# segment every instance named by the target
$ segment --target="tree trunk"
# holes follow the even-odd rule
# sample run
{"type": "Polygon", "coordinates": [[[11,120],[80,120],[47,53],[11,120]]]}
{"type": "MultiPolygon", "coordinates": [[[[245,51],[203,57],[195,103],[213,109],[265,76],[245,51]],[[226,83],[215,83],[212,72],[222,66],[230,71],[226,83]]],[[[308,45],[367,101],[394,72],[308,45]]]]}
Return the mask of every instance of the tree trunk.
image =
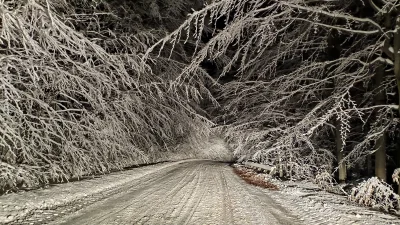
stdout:
{"type": "Polygon", "coordinates": [[[386,181],[386,142],[385,133],[383,136],[378,139],[375,145],[375,147],[377,150],[375,153],[375,175],[381,180],[386,181]]]}
{"type": "MultiPolygon", "coordinates": [[[[396,77],[398,90],[398,91],[400,95],[400,51],[400,15],[398,15],[396,21],[396,25],[394,39],[394,72],[396,77]]],[[[399,98],[399,107],[398,109],[400,114],[400,96],[399,98]]]]}
{"type": "MultiPolygon", "coordinates": [[[[347,175],[346,164],[342,161],[344,157],[343,147],[343,141],[340,133],[341,129],[341,121],[340,121],[336,118],[334,119],[335,127],[335,137],[336,151],[335,149],[336,155],[336,159],[338,163],[338,179],[340,183],[344,183],[347,178],[347,175]]],[[[328,44],[327,51],[327,56],[329,60],[335,60],[339,58],[341,50],[339,34],[336,30],[332,30],[328,36],[327,40],[328,44]]],[[[335,80],[333,80],[333,84],[332,88],[335,88],[336,84],[335,80]]]]}
{"type": "MultiPolygon", "coordinates": [[[[395,30],[393,48],[394,46],[394,71],[397,83],[398,91],[398,97],[399,101],[398,105],[399,115],[400,117],[400,51],[400,15],[397,15],[396,22],[395,30]]],[[[397,150],[399,155],[400,155],[400,147],[399,145],[397,150]]],[[[400,184],[398,187],[398,192],[400,195],[400,184]]],[[[400,165],[400,161],[398,164],[400,165]]]]}
{"type": "MultiPolygon", "coordinates": [[[[384,181],[386,181],[386,141],[385,134],[384,134],[376,141],[375,146],[375,176],[384,181]]],[[[374,104],[377,105],[381,105],[385,103],[385,101],[386,97],[384,92],[380,86],[384,78],[385,72],[385,65],[381,65],[378,69],[375,75],[374,80],[374,86],[377,91],[377,92],[374,98],[374,104]]],[[[377,120],[379,120],[379,115],[376,114],[379,113],[375,111],[374,113],[377,120]]],[[[378,126],[382,123],[378,122],[377,126],[378,126]]]]}
{"type": "Polygon", "coordinates": [[[369,177],[373,176],[374,173],[373,172],[374,168],[373,167],[372,161],[373,163],[372,155],[367,155],[367,161],[366,159],[367,163],[366,161],[367,165],[367,176],[369,177]]]}
{"type": "Polygon", "coordinates": [[[347,175],[346,165],[344,161],[343,163],[342,161],[344,157],[343,148],[343,144],[341,134],[340,132],[341,128],[341,120],[340,122],[337,118],[336,120],[335,125],[335,136],[336,150],[336,154],[338,163],[339,179],[339,183],[343,183],[346,181],[347,175]]]}

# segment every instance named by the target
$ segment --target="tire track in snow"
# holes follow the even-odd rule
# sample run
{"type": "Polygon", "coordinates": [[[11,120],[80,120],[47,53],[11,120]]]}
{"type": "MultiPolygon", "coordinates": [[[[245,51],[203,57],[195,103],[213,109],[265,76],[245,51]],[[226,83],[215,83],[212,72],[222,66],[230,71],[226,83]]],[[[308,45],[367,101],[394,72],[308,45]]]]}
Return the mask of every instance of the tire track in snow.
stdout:
{"type": "MultiPolygon", "coordinates": [[[[137,198],[143,200],[142,204],[144,205],[148,205],[148,202],[146,202],[154,193],[151,191],[151,187],[156,183],[161,183],[165,180],[167,180],[173,176],[174,172],[175,171],[179,169],[175,168],[174,170],[169,171],[165,177],[161,176],[162,177],[155,177],[158,179],[151,179],[150,181],[146,182],[146,184],[142,189],[148,188],[145,190],[137,195],[137,198]]],[[[105,222],[110,223],[110,217],[112,221],[113,216],[117,216],[119,213],[123,212],[136,203],[137,203],[137,201],[133,202],[128,201],[126,205],[126,202],[123,207],[118,207],[118,210],[112,211],[109,215],[105,215],[101,216],[102,220],[96,222],[101,224],[105,222]]],[[[115,219],[113,222],[116,223],[115,219]]],[[[126,193],[129,194],[129,193],[130,192],[126,193]]],[[[124,196],[123,199],[125,199],[124,196]]],[[[117,217],[120,218],[120,216],[117,217]]]]}
{"type": "MultiPolygon", "coordinates": [[[[152,218],[148,217],[148,216],[152,210],[154,210],[153,215],[156,215],[157,213],[161,214],[166,215],[166,212],[162,213],[162,211],[167,211],[165,210],[170,208],[169,207],[165,207],[165,203],[167,203],[167,206],[177,197],[180,192],[182,192],[187,189],[192,189],[190,184],[192,183],[194,179],[197,175],[194,173],[197,171],[193,170],[187,169],[184,174],[180,180],[174,187],[174,188],[167,193],[165,198],[160,198],[158,202],[156,203],[150,204],[150,205],[149,209],[144,212],[142,210],[135,212],[140,214],[140,218],[139,220],[135,220],[134,219],[133,224],[146,224],[144,223],[152,224],[148,221],[152,218]],[[145,218],[147,219],[143,222],[141,221],[145,218]]],[[[162,186],[169,187],[170,183],[174,183],[175,182],[171,181],[166,184],[159,184],[159,186],[162,186]]],[[[163,193],[161,193],[160,196],[163,196],[163,193]]]]}
{"type": "Polygon", "coordinates": [[[171,176],[168,177],[168,179],[164,178],[159,182],[153,182],[151,186],[149,186],[145,193],[137,196],[122,210],[118,210],[118,216],[119,220],[108,219],[107,224],[113,223],[116,224],[120,224],[119,219],[122,224],[125,219],[130,216],[133,224],[145,224],[148,219],[150,214],[153,214],[154,211],[158,211],[156,207],[163,203],[168,201],[169,199],[173,199],[179,191],[183,188],[190,182],[190,177],[195,173],[189,169],[185,169],[182,173],[176,174],[176,171],[170,172],[171,176]],[[156,187],[164,187],[164,186],[170,189],[167,194],[164,193],[166,189],[162,189],[156,187]]]}
{"type": "Polygon", "coordinates": [[[224,223],[229,224],[234,224],[233,219],[232,221],[233,217],[232,203],[228,187],[226,179],[225,174],[223,171],[221,174],[220,172],[220,179],[222,183],[222,192],[224,197],[223,198],[223,217],[221,218],[225,218],[229,220],[227,221],[223,221],[224,223]]]}
{"type": "MultiPolygon", "coordinates": [[[[85,209],[75,212],[69,220],[64,222],[67,224],[108,224],[108,222],[112,223],[116,222],[120,218],[116,215],[120,212],[123,211],[136,202],[129,201],[129,196],[133,195],[139,197],[144,195],[144,199],[153,194],[147,190],[154,186],[154,184],[161,183],[165,180],[167,180],[172,177],[175,176],[176,172],[181,170],[182,164],[178,166],[173,166],[164,171],[154,173],[142,178],[135,181],[129,184],[127,184],[127,188],[125,188],[119,193],[115,195],[103,200],[93,204],[85,209]],[[115,217],[113,221],[109,221],[109,219],[115,217]],[[78,223],[83,214],[83,219],[78,223]],[[91,210],[92,208],[96,208],[96,210],[91,210]],[[115,210],[108,210],[113,209],[115,210]]],[[[63,222],[58,224],[64,224],[63,222]]]]}
{"type": "Polygon", "coordinates": [[[205,193],[205,189],[201,184],[205,184],[205,180],[204,176],[208,169],[208,168],[203,165],[200,166],[201,173],[198,173],[196,182],[192,192],[190,194],[186,200],[182,205],[181,203],[181,213],[180,217],[178,217],[175,224],[189,224],[200,203],[203,199],[205,193]]]}
{"type": "MultiPolygon", "coordinates": [[[[191,200],[192,197],[197,190],[196,190],[198,182],[198,181],[200,177],[199,175],[196,175],[188,186],[179,193],[180,198],[176,199],[178,200],[173,206],[172,210],[170,210],[169,218],[170,218],[169,224],[182,224],[182,222],[178,222],[182,220],[181,218],[189,216],[186,214],[188,214],[187,210],[192,207],[191,200]]],[[[168,209],[164,209],[164,210],[168,212],[168,209]]]]}

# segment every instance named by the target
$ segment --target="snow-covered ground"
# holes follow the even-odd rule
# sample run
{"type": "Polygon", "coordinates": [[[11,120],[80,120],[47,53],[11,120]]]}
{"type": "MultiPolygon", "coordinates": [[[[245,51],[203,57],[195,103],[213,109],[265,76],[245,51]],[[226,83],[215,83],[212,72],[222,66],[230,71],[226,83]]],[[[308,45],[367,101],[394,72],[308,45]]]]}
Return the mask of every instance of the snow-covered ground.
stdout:
{"type": "Polygon", "coordinates": [[[288,182],[274,181],[281,188],[278,192],[254,186],[248,184],[234,173],[232,167],[223,163],[201,160],[186,160],[181,162],[164,163],[115,173],[94,179],[56,185],[45,189],[16,193],[0,196],[0,223],[19,224],[108,224],[249,224],[389,224],[400,224],[400,219],[394,216],[352,205],[343,197],[328,193],[321,190],[313,184],[305,182],[288,182]]]}
{"type": "MultiPolygon", "coordinates": [[[[355,203],[348,201],[347,196],[326,192],[317,185],[308,181],[282,181],[266,174],[261,173],[255,176],[257,176],[270,182],[278,186],[280,191],[266,193],[270,196],[277,202],[286,207],[286,209],[298,215],[305,224],[336,224],[340,225],[345,224],[360,224],[365,225],[369,224],[373,225],[388,224],[400,224],[400,218],[397,216],[381,212],[357,205],[355,203]]],[[[240,165],[236,165],[233,167],[238,167],[241,169],[245,169],[240,165]]]]}
{"type": "Polygon", "coordinates": [[[278,202],[285,205],[287,209],[301,215],[301,219],[304,220],[305,224],[333,224],[337,225],[348,224],[371,225],[396,224],[400,224],[400,219],[396,216],[377,211],[360,206],[357,205],[348,201],[346,197],[330,193],[320,189],[316,185],[309,182],[275,182],[282,189],[274,195],[274,199],[278,202]]]}
{"type": "Polygon", "coordinates": [[[0,224],[11,223],[19,224],[24,219],[32,214],[43,212],[42,214],[51,213],[52,210],[58,208],[69,205],[74,205],[78,208],[78,202],[93,197],[106,197],[113,194],[119,186],[147,175],[182,162],[169,162],[167,163],[163,163],[117,172],[111,174],[100,176],[97,178],[68,183],[58,184],[47,188],[23,192],[13,193],[1,196],[0,197],[0,224]]]}

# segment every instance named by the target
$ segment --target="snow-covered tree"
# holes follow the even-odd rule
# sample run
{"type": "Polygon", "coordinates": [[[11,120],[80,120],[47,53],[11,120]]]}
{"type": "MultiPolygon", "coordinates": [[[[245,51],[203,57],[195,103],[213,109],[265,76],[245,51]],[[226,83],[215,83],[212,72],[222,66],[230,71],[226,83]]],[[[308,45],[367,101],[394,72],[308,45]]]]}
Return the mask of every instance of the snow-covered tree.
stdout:
{"type": "Polygon", "coordinates": [[[397,57],[398,49],[395,39],[399,32],[398,25],[399,5],[398,1],[381,1],[378,6],[371,1],[356,1],[242,0],[216,0],[206,5],[203,9],[193,12],[179,28],[172,32],[147,51],[147,56],[157,48],[167,46],[174,46],[184,37],[189,41],[194,38],[197,42],[197,48],[190,64],[181,73],[177,80],[194,79],[203,75],[196,73],[203,61],[213,61],[220,67],[219,79],[229,76],[233,80],[220,86],[217,98],[222,106],[223,114],[216,118],[227,135],[227,139],[235,146],[235,152],[238,158],[257,160],[264,163],[277,163],[287,168],[288,174],[303,177],[312,177],[323,171],[331,171],[335,158],[333,152],[337,149],[340,170],[346,170],[345,162],[351,166],[375,152],[376,175],[384,180],[386,135],[392,134],[398,122],[398,114],[399,104],[393,101],[398,98],[397,87],[400,81],[396,78],[398,61],[397,57]],[[202,34],[211,32],[213,37],[202,45],[202,34]],[[329,48],[337,52],[337,56],[332,58],[329,48]],[[385,24],[384,16],[389,14],[390,21],[385,24]],[[222,28],[217,26],[222,20],[225,24],[222,28]],[[336,130],[337,141],[330,141],[334,136],[336,130]],[[395,98],[387,97],[394,93],[395,98]]]}
{"type": "Polygon", "coordinates": [[[154,43],[170,30],[175,29],[193,4],[186,1],[161,1],[149,0],[137,1],[53,0],[34,0],[24,1],[1,1],[0,68],[0,189],[8,189],[23,186],[33,186],[39,183],[104,172],[140,163],[163,160],[173,156],[182,157],[192,156],[195,152],[190,150],[190,145],[183,149],[177,149],[181,143],[189,143],[208,135],[210,122],[197,114],[193,106],[210,93],[198,82],[185,82],[177,85],[174,81],[184,66],[184,60],[177,57],[187,53],[177,45],[174,57],[159,58],[146,64],[141,59],[141,55],[154,43]]]}

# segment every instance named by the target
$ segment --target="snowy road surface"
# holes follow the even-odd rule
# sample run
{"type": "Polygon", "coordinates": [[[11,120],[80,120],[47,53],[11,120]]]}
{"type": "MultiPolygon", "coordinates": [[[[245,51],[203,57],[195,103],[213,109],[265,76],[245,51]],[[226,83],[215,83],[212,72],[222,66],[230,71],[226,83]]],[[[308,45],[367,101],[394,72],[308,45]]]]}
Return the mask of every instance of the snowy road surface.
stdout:
{"type": "Polygon", "coordinates": [[[90,224],[94,225],[131,224],[172,224],[176,225],[185,224],[239,224],[300,224],[297,218],[267,195],[269,191],[246,184],[243,180],[234,174],[232,168],[226,164],[209,161],[190,161],[174,165],[158,171],[126,184],[128,188],[103,200],[90,205],[72,214],[57,219],[51,224],[90,224]]]}
{"type": "Polygon", "coordinates": [[[7,194],[0,197],[0,224],[15,225],[58,224],[94,225],[107,224],[142,224],[157,225],[172,224],[176,225],[187,224],[201,225],[212,224],[232,224],[243,225],[247,224],[264,225],[275,224],[350,225],[400,225],[400,217],[372,210],[352,204],[345,197],[325,192],[312,183],[305,181],[287,181],[283,182],[275,179],[270,181],[279,186],[280,191],[273,191],[250,185],[246,183],[234,173],[232,167],[223,163],[201,160],[186,160],[175,162],[168,162],[135,168],[80,181],[54,185],[36,190],[7,194]]]}

